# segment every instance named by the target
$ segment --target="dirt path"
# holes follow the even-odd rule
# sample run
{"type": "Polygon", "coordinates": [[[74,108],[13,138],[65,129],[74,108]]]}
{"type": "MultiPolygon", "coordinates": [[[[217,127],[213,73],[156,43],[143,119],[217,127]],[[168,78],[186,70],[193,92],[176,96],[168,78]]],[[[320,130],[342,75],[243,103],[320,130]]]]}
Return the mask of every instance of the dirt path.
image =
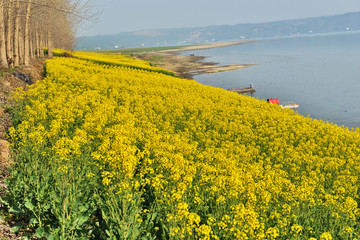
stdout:
{"type": "MultiPolygon", "coordinates": [[[[8,169],[12,162],[10,155],[9,144],[6,138],[6,133],[11,125],[11,118],[7,109],[11,107],[11,103],[10,98],[11,93],[20,87],[25,89],[29,86],[25,82],[13,75],[14,72],[21,72],[30,76],[33,81],[35,81],[43,78],[43,69],[44,59],[36,59],[27,67],[21,67],[14,70],[6,69],[0,69],[0,194],[4,194],[7,187],[5,181],[9,174],[8,169]]],[[[0,215],[0,239],[20,239],[20,237],[10,232],[11,227],[4,221],[4,217],[0,215]]],[[[0,207],[4,207],[1,204],[0,207]]]]}

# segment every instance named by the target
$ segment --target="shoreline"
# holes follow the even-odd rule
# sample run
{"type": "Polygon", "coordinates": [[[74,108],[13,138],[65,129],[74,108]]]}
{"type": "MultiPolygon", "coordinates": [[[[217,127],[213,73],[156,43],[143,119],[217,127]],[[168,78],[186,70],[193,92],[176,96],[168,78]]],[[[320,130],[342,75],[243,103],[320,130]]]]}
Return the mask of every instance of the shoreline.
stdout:
{"type": "Polygon", "coordinates": [[[233,42],[228,42],[208,43],[199,45],[183,47],[184,48],[157,51],[144,53],[137,56],[137,58],[148,61],[153,65],[170,70],[174,71],[176,76],[179,77],[189,79],[193,79],[193,76],[203,74],[217,73],[236,70],[248,67],[257,64],[241,64],[219,65],[219,63],[213,62],[208,62],[203,60],[207,58],[205,56],[183,55],[179,55],[183,52],[188,51],[193,51],[214,48],[224,47],[237,45],[251,42],[253,41],[231,41],[233,42]]]}

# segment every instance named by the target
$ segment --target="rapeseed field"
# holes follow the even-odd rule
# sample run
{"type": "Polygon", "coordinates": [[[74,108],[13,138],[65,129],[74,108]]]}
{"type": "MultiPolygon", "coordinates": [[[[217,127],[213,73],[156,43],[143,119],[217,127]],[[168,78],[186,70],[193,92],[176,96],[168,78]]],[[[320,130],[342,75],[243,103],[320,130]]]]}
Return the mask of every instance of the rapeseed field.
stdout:
{"type": "Polygon", "coordinates": [[[17,105],[13,115],[14,127],[10,129],[9,136],[13,143],[15,162],[8,184],[7,197],[2,200],[10,211],[8,217],[18,222],[13,231],[22,231],[26,236],[50,239],[282,239],[358,239],[360,235],[359,222],[360,132],[309,118],[257,99],[167,75],[146,63],[116,54],[75,52],[72,57],[58,57],[46,62],[46,78],[38,82],[27,91],[18,91],[14,96],[17,105]]]}

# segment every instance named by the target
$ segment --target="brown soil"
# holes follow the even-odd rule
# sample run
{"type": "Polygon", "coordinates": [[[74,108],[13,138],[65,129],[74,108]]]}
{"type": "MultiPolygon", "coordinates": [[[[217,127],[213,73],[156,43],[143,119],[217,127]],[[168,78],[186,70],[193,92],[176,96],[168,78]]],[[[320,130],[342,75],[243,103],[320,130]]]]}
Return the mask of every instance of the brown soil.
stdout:
{"type": "MultiPolygon", "coordinates": [[[[8,169],[11,165],[12,161],[11,157],[11,153],[9,147],[9,142],[7,141],[6,134],[8,130],[11,126],[11,119],[9,114],[10,113],[6,110],[12,106],[10,99],[11,93],[15,91],[18,88],[28,89],[28,85],[24,82],[18,78],[13,75],[13,72],[21,72],[30,75],[31,79],[35,82],[35,81],[43,78],[43,69],[44,59],[34,59],[29,66],[17,68],[11,71],[10,69],[0,69],[0,195],[4,194],[7,187],[5,181],[9,174],[8,169]]],[[[4,216],[0,216],[0,239],[22,239],[9,231],[11,227],[4,219],[4,216]]],[[[4,207],[1,204],[0,207],[4,207]]]]}
{"type": "Polygon", "coordinates": [[[153,52],[147,52],[138,56],[138,58],[151,62],[152,64],[175,72],[176,76],[184,78],[191,79],[196,75],[207,73],[215,73],[235,70],[248,67],[256,64],[246,64],[218,65],[218,63],[210,62],[206,62],[204,56],[197,56],[191,55],[185,56],[180,54],[179,52],[199,50],[213,48],[224,47],[246,43],[249,41],[236,41],[234,42],[230,42],[212,43],[186,47],[180,49],[170,50],[157,51],[153,52]]]}

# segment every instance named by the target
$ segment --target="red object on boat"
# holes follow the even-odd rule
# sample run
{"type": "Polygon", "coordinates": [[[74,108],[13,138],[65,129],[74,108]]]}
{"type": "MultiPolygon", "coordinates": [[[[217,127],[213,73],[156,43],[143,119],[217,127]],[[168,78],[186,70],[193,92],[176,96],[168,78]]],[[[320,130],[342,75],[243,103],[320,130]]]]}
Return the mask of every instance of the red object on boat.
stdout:
{"type": "Polygon", "coordinates": [[[267,102],[274,104],[279,104],[279,102],[278,98],[270,98],[266,100],[269,101],[267,102]]]}

